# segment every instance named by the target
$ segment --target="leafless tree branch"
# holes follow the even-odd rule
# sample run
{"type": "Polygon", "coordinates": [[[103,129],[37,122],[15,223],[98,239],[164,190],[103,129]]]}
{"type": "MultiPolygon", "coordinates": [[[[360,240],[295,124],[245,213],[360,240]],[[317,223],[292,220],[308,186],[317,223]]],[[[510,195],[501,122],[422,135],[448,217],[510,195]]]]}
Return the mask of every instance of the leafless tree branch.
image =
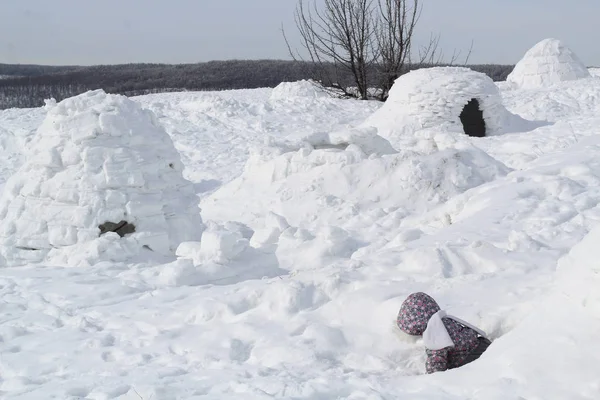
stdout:
{"type": "MultiPolygon", "coordinates": [[[[439,49],[440,35],[431,35],[428,43],[418,47],[415,52],[413,41],[416,27],[420,19],[423,8],[421,0],[322,0],[319,7],[316,0],[299,0],[294,16],[296,26],[300,35],[301,52],[292,48],[282,27],[283,34],[289,53],[293,59],[305,61],[301,54],[311,61],[323,82],[342,91],[346,95],[354,95],[362,99],[369,98],[369,84],[375,84],[379,91],[378,97],[384,101],[396,79],[407,71],[409,65],[415,66],[434,65],[452,65],[458,60],[460,53],[454,52],[448,62],[444,62],[444,53],[439,49]],[[353,93],[343,82],[342,75],[349,75],[353,78],[357,93],[353,93]]],[[[472,45],[465,59],[466,64],[472,51],[472,45]]]]}

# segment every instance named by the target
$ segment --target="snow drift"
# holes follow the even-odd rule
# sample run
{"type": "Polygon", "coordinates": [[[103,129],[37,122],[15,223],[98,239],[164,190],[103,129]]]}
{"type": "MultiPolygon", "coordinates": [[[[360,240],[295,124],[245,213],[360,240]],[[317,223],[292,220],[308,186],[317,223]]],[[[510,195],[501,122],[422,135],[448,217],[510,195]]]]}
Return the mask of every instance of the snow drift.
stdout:
{"type": "Polygon", "coordinates": [[[589,71],[573,51],[569,49],[566,45],[559,40],[555,39],[545,39],[538,43],[528,51],[507,78],[507,82],[521,88],[537,88],[552,85],[561,82],[587,78],[591,76],[589,71]]]}
{"type": "Polygon", "coordinates": [[[27,259],[43,257],[50,249],[79,244],[97,239],[101,234],[126,236],[125,240],[150,249],[160,254],[172,254],[180,242],[199,238],[202,227],[197,198],[190,183],[182,177],[183,166],[171,140],[149,111],[142,110],[139,105],[123,96],[109,95],[101,91],[94,91],[50,105],[46,118],[38,130],[24,164],[8,181],[0,200],[0,236],[3,256],[8,259],[27,259]]]}
{"type": "Polygon", "coordinates": [[[392,88],[385,104],[364,122],[363,126],[373,126],[379,129],[379,134],[398,147],[403,139],[407,140],[418,131],[431,130],[465,134],[460,118],[461,113],[466,105],[474,99],[478,101],[486,129],[486,136],[498,135],[504,133],[530,130],[540,125],[511,114],[503,105],[498,88],[488,76],[466,68],[448,67],[437,67],[412,71],[398,78],[392,88]]]}

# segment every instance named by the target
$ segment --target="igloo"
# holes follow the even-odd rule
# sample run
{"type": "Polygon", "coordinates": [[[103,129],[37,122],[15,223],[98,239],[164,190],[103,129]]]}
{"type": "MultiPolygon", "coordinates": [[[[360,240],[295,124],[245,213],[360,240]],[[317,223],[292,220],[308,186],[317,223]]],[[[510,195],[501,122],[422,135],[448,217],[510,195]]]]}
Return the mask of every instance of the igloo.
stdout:
{"type": "Polygon", "coordinates": [[[503,106],[498,88],[487,75],[463,67],[436,67],[415,70],[397,78],[384,105],[362,124],[377,127],[379,134],[394,143],[396,138],[408,135],[420,130],[429,129],[458,132],[477,137],[490,136],[504,133],[528,130],[539,125],[511,113],[503,106]]]}
{"type": "Polygon", "coordinates": [[[586,78],[591,77],[589,70],[572,51],[559,40],[555,39],[545,39],[537,44],[529,50],[507,78],[508,82],[518,87],[527,89],[547,86],[561,82],[586,78]]]}
{"type": "Polygon", "coordinates": [[[181,242],[200,239],[203,227],[198,202],[191,183],[182,177],[183,165],[171,139],[152,114],[127,97],[107,94],[101,90],[86,93],[48,106],[47,116],[39,128],[28,152],[26,161],[8,181],[0,198],[0,248],[5,260],[33,259],[43,257],[49,250],[88,242],[106,234],[123,236],[122,240],[144,247],[162,255],[174,254],[177,247],[181,242]]]}

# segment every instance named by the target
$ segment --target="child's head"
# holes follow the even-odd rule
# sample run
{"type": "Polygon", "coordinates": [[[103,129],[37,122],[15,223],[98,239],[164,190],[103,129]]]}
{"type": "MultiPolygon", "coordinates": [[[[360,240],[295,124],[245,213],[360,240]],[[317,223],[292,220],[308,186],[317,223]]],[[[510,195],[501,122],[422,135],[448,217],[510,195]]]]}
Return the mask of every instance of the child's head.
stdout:
{"type": "Polygon", "coordinates": [[[422,292],[418,292],[409,295],[403,303],[398,314],[397,322],[398,327],[404,332],[411,335],[422,335],[426,328],[429,320],[440,308],[436,301],[428,295],[422,292]]]}

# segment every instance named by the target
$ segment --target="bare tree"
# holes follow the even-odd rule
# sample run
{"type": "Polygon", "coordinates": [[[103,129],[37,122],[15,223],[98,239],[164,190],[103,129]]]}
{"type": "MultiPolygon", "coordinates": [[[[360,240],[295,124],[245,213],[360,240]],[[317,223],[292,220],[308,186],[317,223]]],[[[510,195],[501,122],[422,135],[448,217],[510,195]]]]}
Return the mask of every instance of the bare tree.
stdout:
{"type": "MultiPolygon", "coordinates": [[[[311,62],[316,65],[323,80],[333,87],[340,90],[347,95],[352,95],[344,83],[343,74],[350,74],[356,86],[359,98],[367,100],[370,69],[377,57],[375,45],[375,25],[373,0],[324,0],[322,8],[318,7],[315,0],[307,6],[305,0],[299,0],[295,15],[295,22],[300,34],[301,45],[307,53],[311,62]]],[[[284,36],[291,56],[296,60],[304,59],[300,53],[292,50],[284,31],[284,36]]]]}
{"type": "MultiPolygon", "coordinates": [[[[405,65],[411,61],[412,38],[422,10],[418,0],[378,0],[378,16],[380,20],[377,26],[376,37],[380,78],[379,88],[381,100],[385,99],[395,81],[403,72],[405,65]]],[[[437,48],[437,42],[430,41],[429,47],[422,56],[426,57],[435,52],[437,48]]]]}
{"type": "MultiPolygon", "coordinates": [[[[450,58],[445,61],[445,54],[439,49],[440,35],[431,34],[428,42],[423,45],[415,45],[413,41],[415,34],[415,29],[419,21],[423,8],[420,0],[378,0],[378,20],[376,34],[378,55],[377,64],[379,72],[379,98],[384,101],[396,79],[408,70],[408,67],[419,68],[424,66],[449,65],[455,65],[461,53],[455,50],[450,58]]],[[[471,53],[472,45],[465,59],[465,65],[471,53]]]]}
{"type": "MultiPolygon", "coordinates": [[[[301,43],[322,82],[341,91],[347,95],[365,99],[369,97],[368,86],[373,83],[379,90],[379,100],[385,100],[396,79],[410,68],[440,65],[454,65],[461,53],[454,51],[449,61],[444,61],[445,56],[439,49],[440,35],[431,35],[427,44],[418,46],[414,44],[415,31],[423,9],[421,0],[323,0],[323,8],[317,7],[316,0],[312,0],[312,5],[306,5],[306,0],[299,0],[294,17],[300,35],[301,43]],[[343,74],[352,76],[358,93],[353,93],[347,88],[343,74]]],[[[283,31],[290,55],[296,60],[303,59],[299,51],[293,51],[283,31]]],[[[472,45],[465,59],[465,65],[471,53],[472,45]]]]}

